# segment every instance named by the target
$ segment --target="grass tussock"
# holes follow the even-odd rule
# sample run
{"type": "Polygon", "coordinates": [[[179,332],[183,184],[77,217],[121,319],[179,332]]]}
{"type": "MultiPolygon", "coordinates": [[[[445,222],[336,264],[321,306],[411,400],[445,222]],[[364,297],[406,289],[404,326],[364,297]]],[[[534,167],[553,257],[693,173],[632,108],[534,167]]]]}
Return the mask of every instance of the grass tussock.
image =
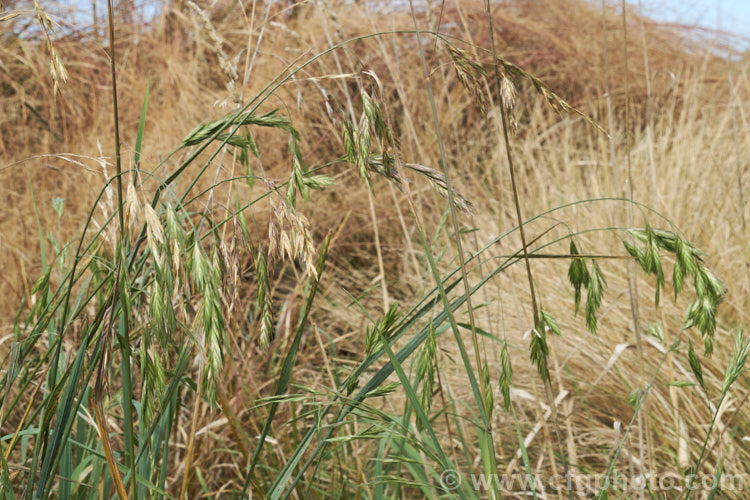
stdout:
{"type": "Polygon", "coordinates": [[[339,497],[488,496],[475,485],[478,473],[507,475],[530,483],[489,486],[501,495],[632,497],[640,495],[633,478],[644,473],[654,478],[643,496],[741,498],[750,486],[746,360],[750,345],[742,330],[750,309],[750,249],[746,224],[748,71],[747,56],[724,57],[729,50],[720,35],[641,18],[636,8],[578,0],[498,2],[453,2],[390,6],[377,2],[164,4],[148,23],[126,4],[113,11],[112,40],[101,12],[98,26],[69,25],[54,15],[62,6],[10,1],[0,11],[6,29],[0,39],[0,176],[0,271],[6,292],[0,302],[0,434],[0,485],[7,496],[112,497],[339,497]],[[117,81],[117,129],[112,114],[112,64],[117,81]],[[593,485],[604,476],[628,478],[627,484],[593,485]],[[713,473],[726,479],[714,489],[703,480],[713,473]],[[575,478],[571,486],[551,483],[560,474],[575,478]]]}

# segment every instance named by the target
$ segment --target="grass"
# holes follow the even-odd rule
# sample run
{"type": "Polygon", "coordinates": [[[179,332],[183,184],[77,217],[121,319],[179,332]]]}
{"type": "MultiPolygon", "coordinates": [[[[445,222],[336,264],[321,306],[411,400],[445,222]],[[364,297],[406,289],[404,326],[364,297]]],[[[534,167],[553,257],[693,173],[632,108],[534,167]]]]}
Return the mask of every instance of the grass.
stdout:
{"type": "Polygon", "coordinates": [[[55,5],[8,4],[1,14],[10,28],[2,40],[2,140],[2,274],[9,291],[1,302],[0,487],[7,498],[382,497],[593,496],[600,498],[741,498],[747,485],[748,382],[744,373],[750,342],[741,330],[750,305],[743,156],[748,147],[743,99],[748,90],[746,57],[723,58],[722,36],[639,18],[638,10],[576,0],[405,5],[386,11],[373,4],[217,5],[209,9],[191,2],[161,7],[159,16],[145,24],[126,6],[109,12],[110,31],[55,27],[55,5]],[[651,478],[645,489],[636,480],[641,473],[651,478]]]}

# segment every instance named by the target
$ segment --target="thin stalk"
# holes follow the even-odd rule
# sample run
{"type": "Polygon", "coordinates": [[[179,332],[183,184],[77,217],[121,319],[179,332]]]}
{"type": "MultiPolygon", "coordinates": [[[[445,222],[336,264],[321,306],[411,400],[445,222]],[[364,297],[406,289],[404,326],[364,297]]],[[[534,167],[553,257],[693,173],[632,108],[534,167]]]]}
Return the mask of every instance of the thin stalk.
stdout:
{"type": "MultiPolygon", "coordinates": [[[[410,0],[412,18],[417,36],[420,57],[425,78],[439,150],[442,169],[446,184],[449,209],[457,246],[464,290],[467,296],[467,304],[472,335],[472,341],[475,352],[477,373],[481,373],[482,367],[474,316],[470,298],[470,288],[464,262],[464,255],[461,237],[460,229],[455,211],[455,207],[452,184],[447,166],[447,162],[440,130],[430,76],[426,63],[421,37],[417,24],[412,0],[410,0]]],[[[484,384],[480,384],[480,389],[483,399],[481,406],[485,407],[486,394],[484,384]]],[[[491,424],[488,420],[486,431],[491,432],[491,424]]]]}
{"type": "Polygon", "coordinates": [[[195,398],[195,405],[193,410],[186,459],[185,470],[181,486],[179,498],[181,500],[185,500],[187,497],[187,486],[191,471],[193,451],[194,451],[197,422],[202,395],[203,383],[203,372],[205,364],[205,356],[204,361],[200,367],[200,374],[198,382],[198,386],[195,398]]]}
{"type": "MultiPolygon", "coordinates": [[[[40,242],[40,246],[42,273],[46,273],[47,269],[45,245],[38,207],[36,201],[29,171],[27,169],[27,176],[34,208],[38,231],[38,237],[40,242]]],[[[52,360],[51,367],[47,375],[47,383],[49,387],[54,387],[56,381],[58,361],[61,351],[59,347],[61,335],[55,336],[53,332],[49,331],[47,336],[51,351],[53,345],[57,343],[58,347],[52,360]]],[[[42,439],[37,439],[34,446],[32,462],[31,463],[29,477],[35,478],[39,453],[42,448],[42,442],[46,443],[47,430],[43,430],[42,439]]],[[[33,479],[28,484],[26,492],[27,497],[30,493],[33,479]]],[[[51,302],[48,291],[48,295],[47,302],[51,302]]],[[[45,417],[43,416],[39,422],[43,422],[45,417]]],[[[6,419],[11,414],[9,409],[6,419]]],[[[16,399],[21,396],[20,391],[16,399]]]]}
{"type": "MultiPolygon", "coordinates": [[[[454,441],[452,426],[448,415],[448,411],[449,406],[446,400],[445,387],[442,380],[440,363],[439,363],[437,357],[434,361],[435,365],[435,372],[438,385],[438,392],[440,396],[441,402],[445,411],[443,412],[448,438],[448,442],[453,443],[454,441]]],[[[453,463],[458,463],[455,448],[455,446],[451,446],[451,454],[453,459],[453,463]]]]}
{"type": "MultiPolygon", "coordinates": [[[[400,382],[401,382],[416,414],[424,429],[430,437],[434,444],[436,452],[444,467],[454,467],[457,465],[449,460],[440,443],[428,417],[419,401],[419,399],[410,382],[399,361],[391,348],[389,340],[384,337],[382,339],[382,346],[388,357],[400,382]]],[[[461,498],[467,498],[463,489],[459,487],[456,492],[461,498]]],[[[443,470],[451,470],[447,468],[443,470]]]]}
{"type": "MultiPolygon", "coordinates": [[[[387,284],[382,255],[382,249],[373,193],[371,186],[368,186],[368,201],[373,228],[373,232],[383,303],[383,312],[387,313],[390,303],[387,284]]],[[[356,123],[356,118],[351,94],[347,85],[342,85],[347,105],[347,109],[352,123],[356,123]]],[[[333,45],[334,41],[330,31],[328,21],[321,11],[321,17],[324,22],[324,30],[329,43],[333,45]]],[[[343,68],[339,57],[338,52],[333,52],[332,56],[337,70],[339,74],[344,74],[343,68]]],[[[337,29],[334,33],[337,44],[341,42],[341,35],[337,29]]],[[[326,9],[329,9],[329,16],[333,17],[332,7],[326,4],[326,9]]],[[[363,86],[360,79],[360,93],[364,92],[363,86]]],[[[355,66],[354,58],[350,56],[350,63],[355,66]]]]}
{"type": "Polygon", "coordinates": [[[98,37],[99,33],[98,28],[98,20],[96,4],[96,0],[92,0],[91,4],[92,10],[92,18],[93,38],[95,43],[98,43],[98,37]]]}
{"type": "Polygon", "coordinates": [[[112,83],[113,101],[114,134],[115,142],[115,155],[118,203],[118,213],[120,228],[120,235],[123,240],[125,235],[122,195],[121,164],[118,111],[116,77],[114,37],[114,18],[112,0],[108,0],[109,34],[110,58],[110,63],[112,83]]]}
{"type": "MultiPolygon", "coordinates": [[[[164,420],[164,433],[162,450],[155,450],[155,454],[161,451],[161,462],[159,472],[158,485],[163,492],[165,490],[167,475],[169,468],[169,444],[173,418],[176,413],[177,403],[176,393],[174,393],[168,398],[169,402],[169,411],[162,417],[164,420]]],[[[162,500],[164,496],[159,493],[156,500],[162,500]]]]}
{"type": "MultiPolygon", "coordinates": [[[[286,392],[291,379],[292,371],[298,352],[299,347],[306,324],[325,268],[325,261],[331,238],[330,232],[326,237],[321,247],[316,268],[318,277],[311,277],[305,306],[300,312],[297,327],[291,345],[287,351],[273,394],[278,397],[286,392]]],[[[259,462],[259,459],[273,420],[280,404],[276,401],[271,404],[262,430],[248,468],[243,489],[243,497],[247,492],[252,479],[252,475],[259,462]]]]}
{"type": "MultiPolygon", "coordinates": [[[[320,455],[337,428],[336,424],[342,421],[354,408],[354,404],[346,404],[325,430],[317,426],[311,427],[287,461],[268,492],[269,497],[275,499],[288,497],[315,460],[320,455]],[[311,453],[307,453],[315,437],[319,438],[318,443],[311,453]],[[309,456],[303,463],[302,460],[305,455],[309,456]]],[[[455,268],[443,278],[439,277],[435,287],[405,315],[401,323],[393,329],[402,333],[395,333],[392,338],[394,342],[414,326],[417,318],[422,316],[426,310],[442,302],[445,309],[434,318],[436,329],[448,319],[451,327],[455,327],[454,311],[463,305],[465,298],[460,297],[446,305],[446,294],[458,285],[458,281],[449,282],[459,273],[459,268],[455,268]]],[[[633,203],[654,214],[671,225],[671,221],[645,205],[622,198],[602,198],[598,199],[574,201],[548,210],[529,219],[526,224],[565,208],[595,201],[613,201],[633,203]]],[[[392,368],[386,365],[364,385],[358,394],[351,399],[355,403],[360,401],[392,373],[392,368]]],[[[472,294],[501,273],[522,260],[519,249],[516,258],[506,260],[472,288],[472,294]]],[[[428,327],[425,327],[414,336],[398,354],[400,360],[406,359],[426,339],[428,327]]],[[[539,250],[553,245],[568,238],[599,231],[626,230],[621,227],[605,227],[577,232],[544,244],[539,250]]],[[[476,259],[519,228],[514,227],[492,240],[466,262],[476,259]]],[[[375,354],[369,358],[349,377],[341,384],[342,392],[351,378],[359,376],[379,358],[381,354],[375,354]]],[[[330,412],[339,398],[334,396],[334,400],[321,410],[321,419],[330,412]]],[[[464,364],[469,363],[459,336],[457,340],[464,364]]],[[[473,372],[468,372],[469,381],[476,393],[476,381],[473,372]]],[[[405,190],[410,206],[412,201],[407,183],[405,190]]],[[[427,257],[434,271],[434,260],[428,251],[427,257]]],[[[424,234],[417,224],[420,236],[424,243],[424,234]]],[[[461,428],[457,425],[457,430],[461,435],[461,428]]]]}
{"type": "Polygon", "coordinates": [[[621,187],[619,176],[619,171],[616,159],[616,152],[614,138],[614,124],[612,98],[611,80],[608,53],[606,13],[606,5],[605,0],[602,0],[602,18],[603,38],[602,42],[603,46],[603,55],[605,68],[606,94],[608,129],[608,140],[611,168],[615,185],[617,189],[617,194],[619,195],[621,187]]]}
{"type": "MultiPolygon", "coordinates": [[[[416,34],[418,49],[424,75],[440,156],[440,160],[447,191],[448,205],[455,237],[461,271],[461,280],[463,284],[470,325],[472,342],[475,353],[476,374],[482,377],[483,369],[473,308],[471,300],[471,291],[466,270],[465,259],[455,207],[453,190],[445,153],[430,76],[427,66],[421,35],[417,23],[413,0],[409,1],[412,20],[416,34]]],[[[496,467],[495,448],[492,431],[492,424],[490,416],[492,408],[488,408],[487,387],[483,380],[477,383],[476,376],[472,370],[469,357],[458,331],[457,325],[444,290],[432,255],[428,250],[424,234],[420,227],[420,232],[435,280],[439,286],[445,307],[469,379],[480,414],[483,427],[477,429],[483,465],[485,473],[495,473],[496,467]]],[[[496,485],[493,485],[492,498],[499,497],[500,493],[496,485]]],[[[398,169],[403,170],[401,162],[397,160],[398,169]]]]}
{"type": "Polygon", "coordinates": [[[123,293],[120,297],[121,310],[120,313],[120,325],[118,339],[120,345],[121,359],[122,392],[123,416],[123,427],[126,462],[131,471],[131,482],[130,486],[132,495],[137,499],[136,464],[134,449],[134,438],[135,432],[133,418],[133,404],[132,377],[130,368],[131,364],[131,360],[129,340],[128,319],[129,312],[124,306],[127,304],[123,293]]]}
{"type": "Polygon", "coordinates": [[[646,126],[646,137],[648,149],[650,170],[651,170],[652,183],[651,204],[656,207],[657,200],[659,194],[657,186],[654,147],[652,118],[653,112],[653,100],[649,64],[647,41],[644,19],[642,14],[643,10],[641,0],[638,1],[640,27],[643,46],[643,56],[647,97],[646,126]]]}
{"type": "MultiPolygon", "coordinates": [[[[524,227],[523,219],[518,190],[509,135],[508,118],[504,103],[500,102],[500,106],[503,136],[505,147],[519,231],[531,298],[534,324],[535,330],[540,320],[539,313],[524,227]]],[[[545,388],[546,395],[550,409],[556,436],[562,457],[564,474],[567,480],[570,476],[568,465],[568,460],[557,412],[553,390],[549,378],[549,371],[547,367],[542,377],[545,388]]],[[[493,59],[497,60],[490,6],[490,1],[486,0],[485,5],[491,44],[493,59]]],[[[496,79],[498,86],[501,80],[496,62],[494,66],[496,79]]],[[[569,499],[573,500],[573,493],[571,488],[567,488],[569,499]]]]}
{"type": "Polygon", "coordinates": [[[744,191],[742,177],[742,172],[740,156],[739,135],[740,135],[737,117],[736,98],[734,85],[732,52],[730,48],[728,59],[729,65],[729,72],[730,106],[732,117],[733,132],[735,155],[735,163],[738,191],[738,198],[739,202],[738,206],[743,232],[746,232],[745,204],[744,197],[744,191]]]}
{"type": "Polygon", "coordinates": [[[700,454],[693,470],[693,473],[689,475],[689,480],[685,490],[685,500],[689,500],[690,497],[694,489],[693,485],[702,464],[708,446],[708,442],[718,418],[720,414],[719,412],[724,401],[727,395],[727,391],[722,394],[710,424],[702,445],[700,454]]]}
{"type": "MultiPolygon", "coordinates": [[[[154,416],[153,421],[146,434],[146,441],[149,441],[159,425],[159,420],[169,413],[170,420],[176,419],[177,401],[181,400],[178,394],[178,386],[185,371],[188,365],[188,356],[192,351],[192,343],[188,347],[184,347],[180,353],[179,357],[173,377],[164,393],[160,409],[154,416]],[[167,408],[168,404],[170,408],[167,408]]],[[[162,464],[168,464],[169,433],[167,431],[165,439],[164,455],[162,459],[162,464]]],[[[136,463],[140,461],[145,453],[150,447],[142,445],[136,458],[136,463]]],[[[125,477],[125,481],[129,481],[129,476],[133,471],[128,471],[125,477]]],[[[175,433],[177,429],[175,426],[175,433]]]]}
{"type": "Polygon", "coordinates": [[[606,492],[609,485],[609,479],[632,427],[637,417],[641,412],[642,406],[648,394],[670,353],[679,348],[680,338],[685,330],[680,330],[675,340],[668,350],[663,354],[657,366],[656,370],[653,374],[648,384],[639,398],[635,413],[627,426],[613,457],[611,459],[604,480],[604,486],[597,494],[597,500],[606,499],[606,492]]]}
{"type": "MultiPolygon", "coordinates": [[[[476,44],[468,27],[466,19],[459,3],[456,6],[464,31],[466,39],[469,43],[475,60],[480,60],[476,44]]],[[[501,179],[497,179],[497,203],[498,209],[497,213],[498,217],[497,222],[497,234],[501,234],[502,228],[502,183],[501,179]]],[[[495,109],[495,103],[487,77],[482,77],[490,109],[495,109]]],[[[491,312],[488,307],[485,312],[489,332],[495,334],[495,323],[492,319],[491,312]]],[[[474,248],[480,248],[476,231],[473,234],[474,248]]],[[[486,288],[483,292],[483,298],[486,303],[490,302],[486,288]]],[[[486,346],[483,340],[482,344],[483,352],[486,360],[488,358],[486,346]]],[[[498,360],[497,344],[493,344],[495,359],[496,363],[498,360]]],[[[485,180],[479,179],[473,181],[481,184],[492,181],[485,177],[485,180]]],[[[479,276],[484,279],[485,273],[480,263],[479,270],[479,276]]],[[[506,333],[504,329],[502,333],[504,343],[506,339],[506,333]]],[[[502,453],[502,444],[498,442],[498,449],[502,453]]],[[[485,122],[489,127],[489,119],[485,116],[485,122]]],[[[502,309],[502,299],[499,299],[500,308],[502,309]]],[[[472,214],[472,224],[476,225],[474,219],[472,214]]],[[[500,435],[497,439],[501,439],[500,435]]]]}
{"type": "Polygon", "coordinates": [[[94,390],[94,405],[96,421],[99,434],[105,453],[106,459],[118,496],[121,500],[128,498],[110,443],[106,417],[104,413],[103,404],[105,388],[106,367],[110,353],[112,323],[114,319],[114,311],[117,305],[120,286],[118,277],[115,281],[111,295],[108,301],[107,317],[102,320],[103,327],[97,342],[100,347],[100,357],[94,365],[97,373],[94,390]]]}
{"type": "Polygon", "coordinates": [[[380,274],[380,280],[383,302],[383,310],[384,314],[388,312],[389,308],[389,297],[385,272],[384,267],[379,231],[375,206],[374,197],[371,189],[367,188],[370,213],[373,224],[373,233],[379,272],[380,274]]]}
{"type": "MultiPolygon", "coordinates": [[[[503,125],[503,134],[506,145],[506,149],[511,181],[519,228],[522,241],[523,259],[525,263],[531,296],[534,322],[535,328],[539,323],[539,316],[538,307],[536,302],[535,293],[528,249],[523,228],[523,221],[513,165],[508,134],[507,116],[504,107],[500,106],[503,125]]],[[[556,407],[554,395],[550,380],[550,375],[547,367],[546,373],[542,376],[545,388],[546,397],[549,405],[554,428],[563,463],[563,469],[567,484],[570,482],[566,480],[570,477],[567,454],[565,447],[556,407]]],[[[572,489],[568,488],[568,497],[573,500],[573,493],[572,489]]]]}
{"type": "MultiPolygon", "coordinates": [[[[84,237],[86,233],[86,229],[91,221],[91,214],[87,221],[80,240],[77,251],[75,255],[73,267],[63,281],[70,279],[68,287],[60,287],[58,291],[64,290],[64,305],[60,327],[61,337],[67,326],[67,321],[70,297],[72,293],[72,285],[77,280],[76,269],[77,265],[84,259],[81,249],[83,245],[84,237]]],[[[119,208],[122,207],[121,173],[120,162],[118,121],[117,119],[116,76],[114,64],[114,45],[113,40],[114,34],[113,25],[112,6],[110,2],[109,6],[110,20],[110,47],[112,51],[111,65],[113,81],[113,97],[115,120],[117,169],[118,197],[119,208]]],[[[62,343],[60,338],[55,346],[51,346],[51,350],[54,349],[56,353],[52,361],[53,366],[51,372],[56,373],[56,368],[62,343]]],[[[47,435],[47,430],[43,430],[43,434],[37,442],[37,445],[44,443],[46,447],[47,435]]],[[[123,213],[120,208],[118,212],[120,220],[120,224],[121,234],[124,229],[123,218],[123,213]]],[[[32,465],[32,476],[35,470],[35,465],[32,465]]],[[[127,322],[124,325],[125,330],[128,331],[127,322]]]]}
{"type": "MultiPolygon", "coordinates": [[[[28,416],[32,406],[35,400],[34,399],[42,386],[42,384],[37,384],[30,398],[25,411],[18,424],[9,444],[8,445],[4,453],[0,453],[3,455],[5,460],[8,460],[11,452],[16,443],[20,433],[23,429],[23,426],[28,416]]],[[[38,411],[34,413],[34,417],[38,411]]]]}
{"type": "Polygon", "coordinates": [[[537,500],[536,487],[534,480],[534,476],[531,467],[526,446],[525,446],[518,417],[515,409],[515,405],[511,403],[509,408],[513,416],[515,426],[516,434],[521,452],[524,465],[524,468],[531,490],[532,497],[537,500]]]}
{"type": "MultiPolygon", "coordinates": [[[[649,62],[646,33],[641,1],[639,0],[638,4],[639,10],[639,19],[643,45],[643,55],[646,87],[647,93],[646,134],[652,185],[651,204],[656,207],[659,196],[657,184],[652,120],[653,110],[653,100],[649,67],[649,62]]],[[[646,439],[646,445],[648,449],[649,465],[652,470],[654,469],[654,464],[653,460],[654,456],[651,438],[651,433],[647,430],[651,428],[649,420],[648,408],[646,407],[645,417],[646,439]]]]}
{"type": "MultiPolygon", "coordinates": [[[[132,471],[131,480],[131,492],[135,495],[137,491],[136,474],[136,465],[133,440],[134,434],[134,425],[132,417],[132,380],[130,370],[129,321],[129,313],[125,294],[120,294],[120,302],[121,310],[119,339],[122,358],[122,367],[124,426],[124,433],[127,462],[132,471]]],[[[108,0],[108,14],[111,80],[113,99],[113,109],[117,198],[117,208],[120,231],[120,245],[118,271],[120,275],[116,282],[126,284],[123,264],[124,255],[127,250],[124,221],[121,160],[116,76],[115,51],[114,17],[112,0],[108,0]]]]}
{"type": "MultiPolygon", "coordinates": [[[[624,70],[625,92],[625,114],[624,118],[626,159],[627,159],[628,189],[628,197],[633,200],[633,184],[631,150],[631,129],[629,107],[629,79],[627,23],[627,8],[625,0],[621,1],[622,14],[624,70]]],[[[630,267],[631,271],[628,280],[631,310],[639,364],[639,389],[643,391],[644,377],[644,358],[639,321],[638,285],[637,280],[637,262],[633,260],[630,267]]],[[[641,467],[644,463],[644,430],[643,413],[638,411],[638,429],[639,455],[641,467]]],[[[629,226],[634,228],[634,209],[630,204],[628,212],[629,226]]],[[[645,498],[645,491],[641,488],[640,493],[641,499],[645,498]]],[[[646,471],[641,470],[642,474],[646,471]]]]}
{"type": "MultiPolygon", "coordinates": [[[[117,102],[114,43],[113,8],[110,0],[108,4],[111,58],[110,63],[112,76],[114,120],[115,124],[115,151],[117,171],[118,193],[118,209],[121,234],[124,230],[122,204],[121,174],[118,121],[117,116],[117,102]]],[[[80,252],[84,240],[84,236],[93,214],[93,209],[87,220],[79,242],[78,249],[73,258],[73,267],[69,275],[70,281],[65,294],[65,303],[58,328],[59,332],[57,344],[49,372],[53,377],[57,374],[62,345],[62,337],[67,327],[66,323],[73,283],[77,266],[83,258],[80,252]]],[[[47,448],[49,428],[42,429],[41,437],[36,440],[30,473],[30,477],[35,477],[36,473],[37,461],[39,451],[47,448]]],[[[34,483],[30,480],[29,487],[34,483]]]]}

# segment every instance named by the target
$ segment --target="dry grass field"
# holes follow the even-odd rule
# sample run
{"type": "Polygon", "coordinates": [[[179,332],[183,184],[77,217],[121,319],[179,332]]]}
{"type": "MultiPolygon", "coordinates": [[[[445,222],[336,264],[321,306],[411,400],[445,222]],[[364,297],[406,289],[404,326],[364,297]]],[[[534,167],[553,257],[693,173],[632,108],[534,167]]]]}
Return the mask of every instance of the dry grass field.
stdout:
{"type": "Polygon", "coordinates": [[[750,61],[724,33],[641,18],[637,4],[576,0],[431,1],[173,2],[144,7],[121,1],[112,12],[71,16],[62,5],[6,0],[0,10],[0,363],[0,487],[6,498],[290,498],[748,498],[750,484],[750,379],[745,372],[750,340],[741,330],[750,317],[750,124],[750,61]]]}

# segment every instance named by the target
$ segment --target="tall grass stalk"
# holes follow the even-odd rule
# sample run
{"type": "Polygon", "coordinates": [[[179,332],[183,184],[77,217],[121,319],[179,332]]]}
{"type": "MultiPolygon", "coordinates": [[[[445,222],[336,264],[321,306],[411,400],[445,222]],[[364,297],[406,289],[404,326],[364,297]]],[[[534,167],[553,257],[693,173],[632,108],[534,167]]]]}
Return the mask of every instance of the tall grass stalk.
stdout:
{"type": "MultiPolygon", "coordinates": [[[[626,152],[628,198],[634,200],[634,192],[631,155],[633,130],[630,120],[630,87],[628,57],[627,6],[625,0],[621,0],[621,7],[622,12],[624,77],[625,92],[624,101],[624,145],[626,152]]],[[[630,265],[631,271],[628,281],[628,286],[630,298],[630,308],[632,316],[634,332],[639,361],[639,391],[643,390],[645,371],[644,356],[641,335],[637,273],[637,264],[634,260],[630,265]]],[[[644,419],[643,414],[638,410],[638,431],[639,459],[642,468],[645,463],[644,419]]],[[[630,227],[634,227],[634,205],[629,205],[628,218],[630,227]]],[[[640,493],[641,500],[646,497],[643,489],[640,493]]],[[[648,430],[647,421],[645,430],[648,430]]],[[[644,474],[643,469],[640,474],[644,474]]]]}
{"type": "MultiPolygon", "coordinates": [[[[532,337],[546,335],[544,322],[540,321],[540,312],[538,307],[524,226],[512,154],[508,128],[508,119],[505,102],[500,102],[500,108],[503,138],[508,166],[514,203],[529,287],[533,316],[532,337]]],[[[553,424],[563,463],[563,469],[567,487],[570,476],[568,460],[558,416],[554,394],[550,380],[550,375],[545,362],[544,369],[540,370],[545,388],[546,397],[551,411],[553,424]]],[[[493,60],[497,60],[490,4],[489,0],[485,4],[493,60]]],[[[504,80],[500,76],[497,61],[494,65],[495,78],[499,87],[504,80]]],[[[574,492],[568,488],[568,497],[572,500],[574,492]]],[[[503,383],[509,385],[510,373],[503,378],[509,379],[503,383]]]]}
{"type": "MultiPolygon", "coordinates": [[[[468,311],[471,333],[472,344],[475,352],[476,372],[478,376],[483,373],[488,374],[486,363],[482,363],[474,314],[471,299],[470,287],[464,262],[464,254],[460,230],[457,219],[452,185],[440,130],[440,126],[429,73],[426,62],[421,36],[418,27],[413,2],[410,0],[410,8],[415,31],[417,36],[418,49],[427,88],[440,156],[440,161],[447,189],[447,197],[455,239],[468,311]]],[[[478,407],[481,420],[484,428],[479,437],[483,464],[485,473],[492,474],[497,470],[491,418],[490,387],[488,378],[484,377],[481,385],[477,384],[471,365],[453,316],[449,314],[452,329],[462,356],[463,363],[471,384],[478,407]]],[[[440,283],[435,265],[431,262],[436,282],[440,283]]],[[[448,300],[443,291],[443,301],[448,311],[448,300]]],[[[493,496],[500,493],[493,490],[493,496]]]]}
{"type": "Polygon", "coordinates": [[[730,49],[728,56],[729,74],[728,74],[730,97],[730,102],[729,104],[731,109],[734,153],[735,153],[735,166],[738,190],[738,207],[740,214],[740,219],[743,231],[746,232],[745,201],[742,174],[742,164],[740,158],[739,135],[739,129],[737,115],[737,104],[736,99],[733,69],[734,67],[732,50],[730,49]]]}

